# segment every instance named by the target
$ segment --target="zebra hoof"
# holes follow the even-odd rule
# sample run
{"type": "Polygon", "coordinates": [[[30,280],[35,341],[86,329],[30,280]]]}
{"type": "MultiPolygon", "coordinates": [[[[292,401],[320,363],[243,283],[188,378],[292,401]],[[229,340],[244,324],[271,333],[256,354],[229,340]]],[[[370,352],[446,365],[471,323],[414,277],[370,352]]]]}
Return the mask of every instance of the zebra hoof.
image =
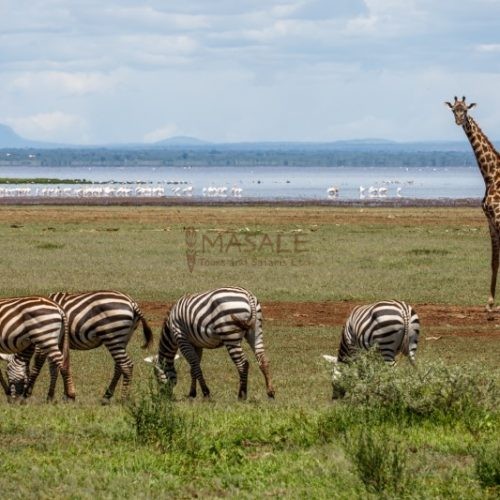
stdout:
{"type": "Polygon", "coordinates": [[[75,396],[71,396],[65,395],[63,397],[63,402],[68,403],[74,403],[76,399],[75,396]]]}
{"type": "Polygon", "coordinates": [[[111,399],[109,398],[103,397],[101,400],[101,405],[103,406],[107,406],[111,404],[111,399]]]}

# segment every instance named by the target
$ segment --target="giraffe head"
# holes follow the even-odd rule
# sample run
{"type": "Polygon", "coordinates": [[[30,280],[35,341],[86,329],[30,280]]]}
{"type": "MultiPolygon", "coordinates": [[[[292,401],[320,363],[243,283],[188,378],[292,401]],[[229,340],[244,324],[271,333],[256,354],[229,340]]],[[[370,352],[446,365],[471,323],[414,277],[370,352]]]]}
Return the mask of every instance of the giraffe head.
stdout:
{"type": "Polygon", "coordinates": [[[477,105],[476,103],[466,104],[464,95],[461,101],[455,95],[453,104],[449,102],[445,102],[451,109],[454,115],[456,124],[459,126],[463,126],[466,123],[468,110],[477,105]]]}

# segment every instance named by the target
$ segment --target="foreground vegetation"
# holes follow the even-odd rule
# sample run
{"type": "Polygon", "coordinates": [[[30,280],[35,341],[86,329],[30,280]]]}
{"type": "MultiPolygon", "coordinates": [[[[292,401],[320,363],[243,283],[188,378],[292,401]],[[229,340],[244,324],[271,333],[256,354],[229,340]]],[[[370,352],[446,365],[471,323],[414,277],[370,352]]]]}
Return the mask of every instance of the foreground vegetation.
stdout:
{"type": "MultiPolygon", "coordinates": [[[[498,498],[500,424],[498,411],[499,347],[495,321],[478,325],[479,336],[449,325],[432,326],[432,339],[424,322],[415,371],[403,360],[391,371],[368,356],[352,366],[344,375],[345,399],[332,402],[331,375],[320,354],[335,352],[341,327],[300,326],[293,319],[265,322],[265,341],[277,394],[276,401],[267,401],[262,377],[250,353],[249,401],[237,402],[237,374],[225,350],[205,351],[203,365],[213,400],[188,402],[189,367],[180,359],[178,381],[171,398],[158,390],[149,365],[143,364],[140,334],[133,337],[129,350],[135,364],[132,401],[101,408],[99,400],[112,375],[111,357],[103,350],[70,353],[78,395],[75,404],[44,404],[49,374],[44,371],[27,405],[0,404],[0,489],[4,498],[161,498],[218,497],[259,498],[267,495],[288,498],[498,498]]],[[[119,288],[142,300],[169,301],[190,290],[198,290],[230,282],[248,286],[263,300],[372,300],[382,296],[403,298],[413,303],[483,304],[489,276],[489,245],[482,215],[474,209],[367,210],[351,209],[227,209],[199,208],[131,209],[1,208],[0,212],[1,260],[1,294],[42,293],[59,289],[119,288]],[[194,249],[202,253],[200,235],[307,235],[308,252],[298,264],[279,265],[271,252],[271,265],[229,264],[234,248],[217,253],[218,264],[203,266],[198,260],[190,273],[185,254],[190,249],[184,227],[198,228],[194,249]]],[[[158,336],[161,316],[150,317],[158,336]]],[[[254,250],[260,260],[270,249],[254,250]]]]}
{"type": "MultiPolygon", "coordinates": [[[[498,385],[497,356],[492,339],[487,350],[479,340],[422,342],[417,372],[403,361],[393,371],[370,361],[346,377],[346,400],[331,402],[330,373],[318,354],[332,348],[340,332],[321,328],[295,329],[270,327],[266,330],[277,394],[276,402],[268,402],[254,359],[251,366],[249,402],[236,401],[237,375],[225,351],[206,352],[204,359],[205,372],[213,393],[211,402],[186,400],[190,374],[184,360],[179,363],[179,384],[174,391],[175,402],[157,390],[148,365],[137,363],[132,403],[102,407],[97,403],[112,371],[106,352],[72,353],[79,398],[75,404],[45,405],[46,373],[35,389],[34,399],[24,406],[3,404],[0,411],[0,440],[3,449],[0,465],[0,487],[7,498],[37,497],[40,490],[48,497],[108,497],[112,498],[223,497],[259,498],[265,496],[328,498],[495,498],[498,493],[499,449],[498,385]],[[444,352],[452,355],[456,362],[442,362],[444,352]],[[466,360],[470,355],[479,362],[474,366],[466,360]],[[88,372],[94,375],[84,384],[88,372]],[[289,351],[296,355],[277,355],[289,351]]],[[[139,338],[132,344],[133,359],[140,360],[139,338]]]]}

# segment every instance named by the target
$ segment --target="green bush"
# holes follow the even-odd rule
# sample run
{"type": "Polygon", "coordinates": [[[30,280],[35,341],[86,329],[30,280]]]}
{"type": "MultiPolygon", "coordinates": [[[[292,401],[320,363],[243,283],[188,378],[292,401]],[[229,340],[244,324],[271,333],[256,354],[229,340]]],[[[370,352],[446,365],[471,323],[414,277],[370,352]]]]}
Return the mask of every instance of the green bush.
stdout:
{"type": "Polygon", "coordinates": [[[385,414],[390,414],[399,419],[403,417],[416,418],[440,417],[447,419],[462,419],[476,421],[475,416],[479,413],[484,416],[485,412],[495,412],[499,402],[499,391],[498,385],[493,378],[481,372],[480,366],[471,364],[449,366],[441,361],[428,361],[419,363],[415,366],[406,363],[393,367],[384,363],[376,348],[365,352],[361,352],[349,363],[341,366],[341,376],[334,384],[340,391],[345,392],[344,402],[350,405],[378,408],[385,414]]]}
{"type": "Polygon", "coordinates": [[[348,441],[347,450],[354,464],[359,477],[369,492],[380,494],[385,493],[390,493],[401,497],[410,486],[410,475],[407,471],[407,452],[403,445],[396,440],[386,431],[369,426],[360,428],[348,441]]]}
{"type": "Polygon", "coordinates": [[[152,444],[164,450],[182,449],[188,451],[186,447],[191,441],[193,423],[188,421],[177,409],[173,400],[172,388],[170,384],[157,384],[151,380],[149,384],[149,390],[138,399],[128,404],[128,411],[132,419],[138,442],[152,444]]]}
{"type": "Polygon", "coordinates": [[[500,446],[497,442],[493,444],[485,445],[477,450],[475,460],[475,474],[482,487],[493,487],[500,488],[500,446]]]}

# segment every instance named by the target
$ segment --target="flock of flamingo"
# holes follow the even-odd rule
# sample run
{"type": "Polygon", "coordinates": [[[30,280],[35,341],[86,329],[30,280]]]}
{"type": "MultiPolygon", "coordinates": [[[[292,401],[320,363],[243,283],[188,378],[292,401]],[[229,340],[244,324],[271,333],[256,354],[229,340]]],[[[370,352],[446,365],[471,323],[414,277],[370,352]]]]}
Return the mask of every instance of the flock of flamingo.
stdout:
{"type": "MultiPolygon", "coordinates": [[[[359,187],[359,199],[372,198],[384,198],[388,197],[388,189],[387,184],[397,181],[384,181],[381,186],[377,185],[373,185],[368,187],[365,187],[361,185],[359,187]]],[[[337,198],[339,195],[339,188],[333,185],[326,189],[327,194],[328,198],[337,198]]],[[[402,193],[402,187],[397,185],[395,196],[399,198],[403,196],[402,193]]],[[[408,181],[408,184],[412,184],[412,181],[408,181]]]]}
{"type": "MultiPolygon", "coordinates": [[[[194,193],[194,189],[192,185],[186,186],[176,186],[169,188],[162,184],[152,185],[136,185],[109,183],[111,184],[92,184],[83,186],[77,185],[69,187],[62,187],[59,185],[54,185],[43,187],[24,186],[10,187],[0,187],[0,197],[77,197],[81,198],[108,197],[163,197],[167,196],[186,197],[191,197],[194,193]]],[[[241,197],[243,192],[242,188],[234,185],[231,189],[225,186],[210,186],[202,188],[202,196],[213,197],[241,197]]]]}
{"type": "MultiPolygon", "coordinates": [[[[0,198],[7,197],[52,197],[56,198],[63,197],[92,198],[127,197],[191,197],[196,195],[193,185],[182,185],[186,182],[176,182],[173,187],[168,186],[174,182],[166,182],[154,184],[139,183],[133,184],[122,184],[114,182],[83,185],[65,186],[58,185],[36,186],[18,186],[0,187],[0,198]]],[[[229,187],[224,185],[202,187],[201,197],[220,198],[241,198],[243,194],[243,188],[236,185],[229,187]]],[[[388,185],[392,182],[384,181],[381,185],[377,184],[369,187],[359,186],[359,198],[386,198],[388,194],[388,185]]],[[[339,187],[332,185],[326,189],[328,199],[334,199],[339,197],[339,187]]],[[[402,186],[396,186],[395,197],[402,197],[402,186]]]]}

